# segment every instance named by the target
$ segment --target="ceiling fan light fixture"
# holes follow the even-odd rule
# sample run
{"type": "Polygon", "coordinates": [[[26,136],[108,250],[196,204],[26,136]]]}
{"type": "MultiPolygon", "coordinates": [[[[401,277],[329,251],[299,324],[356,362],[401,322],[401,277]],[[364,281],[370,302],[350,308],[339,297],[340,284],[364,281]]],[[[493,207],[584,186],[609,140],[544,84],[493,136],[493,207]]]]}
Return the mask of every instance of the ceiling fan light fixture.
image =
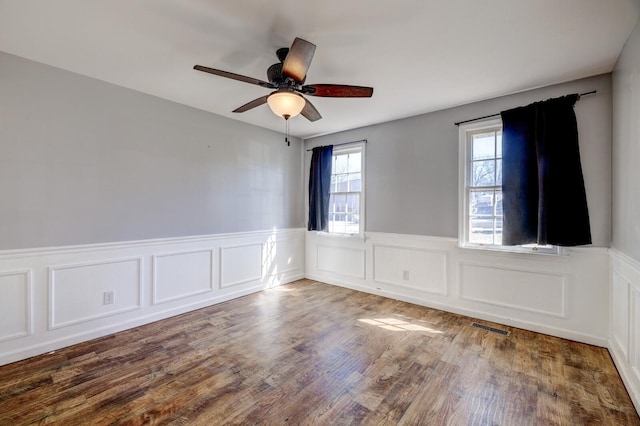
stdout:
{"type": "Polygon", "coordinates": [[[329,98],[352,98],[371,97],[374,89],[370,87],[336,84],[319,84],[305,85],[306,75],[314,55],[316,45],[300,38],[296,37],[290,48],[280,48],[275,52],[280,62],[272,65],[267,70],[268,81],[261,80],[226,71],[195,64],[194,69],[200,71],[242,82],[256,85],[274,90],[271,94],[259,97],[233,110],[234,113],[242,113],[268,103],[272,111],[278,116],[284,118],[288,126],[288,119],[299,114],[312,123],[322,118],[322,116],[311,102],[297,92],[302,93],[306,96],[313,96],[329,98]]]}
{"type": "Polygon", "coordinates": [[[306,101],[301,95],[290,91],[277,91],[268,96],[267,102],[273,113],[286,119],[297,116],[302,111],[305,105],[306,101]]]}

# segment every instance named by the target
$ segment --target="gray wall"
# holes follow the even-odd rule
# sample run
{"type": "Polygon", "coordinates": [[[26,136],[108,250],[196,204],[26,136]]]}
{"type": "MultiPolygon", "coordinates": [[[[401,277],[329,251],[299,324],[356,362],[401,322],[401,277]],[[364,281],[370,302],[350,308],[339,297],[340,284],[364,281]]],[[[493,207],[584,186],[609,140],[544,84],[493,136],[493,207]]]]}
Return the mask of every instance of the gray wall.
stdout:
{"type": "MultiPolygon", "coordinates": [[[[608,247],[610,238],[611,211],[611,78],[609,74],[525,92],[404,119],[310,139],[305,141],[306,148],[367,138],[366,157],[366,231],[372,231],[457,238],[458,228],[458,129],[454,122],[487,115],[540,100],[572,93],[598,90],[598,94],[582,98],[575,107],[579,128],[582,164],[585,180],[594,246],[608,247]]],[[[305,182],[307,178],[311,152],[305,152],[305,182]]]]}
{"type": "Polygon", "coordinates": [[[304,224],[301,157],[302,143],[297,139],[287,148],[283,135],[147,95],[0,52],[0,249],[9,249],[132,240],[297,227],[304,224]]]}
{"type": "Polygon", "coordinates": [[[612,247],[624,253],[640,262],[640,20],[636,25],[623,50],[613,71],[613,222],[612,247]]]}

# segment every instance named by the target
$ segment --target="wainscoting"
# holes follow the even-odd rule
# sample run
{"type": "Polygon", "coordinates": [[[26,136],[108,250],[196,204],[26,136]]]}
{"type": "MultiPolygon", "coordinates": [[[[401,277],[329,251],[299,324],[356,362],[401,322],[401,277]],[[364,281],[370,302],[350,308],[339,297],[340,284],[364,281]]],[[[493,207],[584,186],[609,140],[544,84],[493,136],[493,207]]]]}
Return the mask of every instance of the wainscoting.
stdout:
{"type": "Polygon", "coordinates": [[[604,347],[608,346],[609,327],[608,308],[609,253],[606,248],[568,248],[562,256],[538,254],[520,254],[458,248],[456,239],[368,232],[365,238],[331,236],[308,231],[306,235],[306,262],[305,271],[307,278],[500,323],[604,347]]]}
{"type": "Polygon", "coordinates": [[[197,309],[302,278],[304,274],[304,229],[280,230],[65,247],[7,251],[0,253],[0,365],[61,348],[73,344],[197,309]]]}
{"type": "Polygon", "coordinates": [[[501,253],[457,248],[456,239],[368,232],[365,239],[328,236],[299,229],[281,230],[52,248],[2,251],[0,257],[0,365],[197,309],[306,277],[328,283],[608,348],[636,406],[640,410],[640,263],[614,250],[595,248],[567,249],[563,256],[501,253]]]}
{"type": "Polygon", "coordinates": [[[611,320],[611,326],[609,350],[621,376],[639,413],[640,411],[640,263],[617,251],[611,249],[611,306],[610,310],[611,320]]]}

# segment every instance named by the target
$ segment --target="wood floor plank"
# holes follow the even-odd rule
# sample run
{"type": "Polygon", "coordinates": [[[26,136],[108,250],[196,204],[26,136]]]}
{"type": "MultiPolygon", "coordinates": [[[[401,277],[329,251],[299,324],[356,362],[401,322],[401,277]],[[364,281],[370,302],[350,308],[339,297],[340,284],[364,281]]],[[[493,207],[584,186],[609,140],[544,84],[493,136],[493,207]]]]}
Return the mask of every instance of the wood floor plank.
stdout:
{"type": "Polygon", "coordinates": [[[537,379],[533,376],[519,372],[515,372],[509,379],[506,391],[507,398],[506,399],[504,410],[506,419],[518,419],[521,426],[537,425],[536,415],[538,392],[537,379]]]}
{"type": "Polygon", "coordinates": [[[48,354],[0,367],[0,425],[54,424],[129,425],[245,425],[249,424],[352,425],[588,425],[640,425],[640,421],[607,350],[308,280],[300,281],[56,351],[48,354]],[[508,337],[471,326],[472,321],[509,331],[508,337]]]}

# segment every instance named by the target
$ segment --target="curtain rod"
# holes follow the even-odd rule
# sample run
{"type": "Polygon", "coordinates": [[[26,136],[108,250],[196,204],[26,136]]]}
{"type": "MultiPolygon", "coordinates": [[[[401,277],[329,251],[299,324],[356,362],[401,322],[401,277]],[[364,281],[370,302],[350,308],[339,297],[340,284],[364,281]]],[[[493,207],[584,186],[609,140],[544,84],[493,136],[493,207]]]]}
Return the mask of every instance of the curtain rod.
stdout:
{"type": "MultiPolygon", "coordinates": [[[[335,144],[332,145],[334,146],[339,146],[343,145],[359,143],[361,142],[368,143],[366,138],[361,140],[358,140],[354,141],[341,143],[335,144]]],[[[313,150],[314,149],[308,149],[307,152],[309,152],[313,150]]]]}
{"type": "MultiPolygon", "coordinates": [[[[481,120],[487,118],[495,117],[500,116],[500,113],[495,113],[497,114],[493,114],[475,118],[462,121],[453,123],[457,126],[470,122],[481,120]]],[[[584,96],[597,93],[597,90],[593,90],[591,91],[578,94],[579,98],[578,99],[583,96],[584,96]]]]}

